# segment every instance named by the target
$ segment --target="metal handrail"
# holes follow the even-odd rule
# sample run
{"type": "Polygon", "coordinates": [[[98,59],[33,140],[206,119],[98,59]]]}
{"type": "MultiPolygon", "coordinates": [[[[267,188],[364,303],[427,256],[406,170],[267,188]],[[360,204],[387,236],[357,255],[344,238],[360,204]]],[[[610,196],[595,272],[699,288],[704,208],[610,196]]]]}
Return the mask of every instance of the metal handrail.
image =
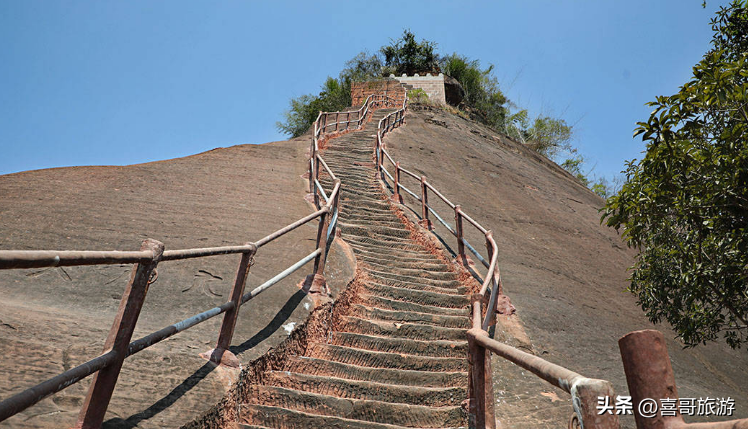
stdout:
{"type": "Polygon", "coordinates": [[[475,401],[476,427],[493,428],[495,423],[490,365],[488,350],[525,368],[554,385],[562,388],[572,394],[575,416],[585,427],[608,428],[618,427],[618,416],[596,416],[595,407],[597,397],[592,397],[590,392],[602,396],[613,396],[613,391],[609,381],[589,379],[569,370],[491,339],[488,335],[487,330],[494,318],[498,299],[503,292],[500,271],[498,267],[498,247],[492,233],[439,192],[424,176],[420,176],[401,167],[384,148],[382,137],[392,129],[402,124],[407,106],[407,98],[402,108],[388,115],[379,122],[375,152],[377,170],[390,178],[393,182],[394,199],[401,202],[400,191],[404,190],[422,203],[421,217],[425,227],[432,229],[429,214],[433,214],[457,239],[458,248],[457,257],[463,264],[468,265],[465,248],[474,254],[488,270],[482,283],[478,294],[474,295],[472,327],[468,332],[471,360],[471,401],[475,401]],[[488,258],[483,257],[467,240],[463,233],[463,220],[485,235],[488,258]],[[428,203],[428,190],[435,194],[455,211],[455,227],[451,227],[428,203]],[[399,183],[400,172],[421,181],[421,197],[399,183]],[[382,164],[385,157],[395,166],[394,176],[387,171],[382,164]],[[490,292],[486,304],[486,292],[490,292]],[[584,390],[587,394],[581,394],[579,390],[584,390]]]}
{"type": "Polygon", "coordinates": [[[426,183],[426,186],[436,195],[444,202],[448,205],[453,209],[457,206],[454,204],[444,196],[434,187],[429,183],[426,183]]]}
{"type": "Polygon", "coordinates": [[[1,250],[0,255],[0,269],[33,268],[64,266],[118,264],[141,263],[149,261],[153,258],[152,252],[144,251],[62,251],[48,250],[44,251],[36,250],[1,250]]]}
{"type": "MultiPolygon", "coordinates": [[[[163,244],[150,240],[145,241],[142,250],[136,251],[0,250],[0,269],[33,268],[59,266],[122,264],[136,264],[129,284],[125,291],[119,311],[105,346],[109,351],[86,362],[0,401],[0,422],[32,406],[48,396],[64,389],[91,375],[96,374],[79,416],[77,427],[98,427],[102,422],[123,361],[128,357],[214,317],[225,314],[217,345],[210,355],[210,359],[217,363],[222,362],[229,346],[240,306],[290,275],[311,261],[315,259],[315,278],[323,273],[327,254],[337,223],[340,182],[320,155],[310,159],[310,170],[315,165],[312,159],[318,160],[336,183],[328,196],[316,177],[309,181],[321,191],[326,203],[314,212],[264,237],[257,242],[231,246],[163,250],[163,244]],[[221,305],[202,312],[130,342],[149,284],[156,274],[156,265],[161,262],[241,253],[242,259],[230,300],[221,305]],[[318,234],[317,248],[311,253],[250,292],[243,293],[249,268],[253,257],[261,247],[315,219],[319,219],[319,228],[324,234],[318,234]]],[[[319,120],[323,117],[321,112],[314,124],[314,147],[320,131],[319,120]]],[[[365,118],[359,117],[359,124],[365,118]]]]}

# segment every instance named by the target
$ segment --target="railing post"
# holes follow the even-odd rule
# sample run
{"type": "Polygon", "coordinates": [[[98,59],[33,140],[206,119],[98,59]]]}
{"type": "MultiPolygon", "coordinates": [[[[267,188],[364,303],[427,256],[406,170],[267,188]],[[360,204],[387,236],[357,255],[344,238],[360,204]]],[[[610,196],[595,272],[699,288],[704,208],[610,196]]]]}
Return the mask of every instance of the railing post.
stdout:
{"type": "MultiPolygon", "coordinates": [[[[314,164],[314,180],[318,181],[320,176],[320,168],[319,155],[315,153],[314,164]]],[[[319,193],[316,188],[316,182],[314,182],[314,203],[315,207],[320,208],[320,202],[319,193]]]]}
{"type": "Polygon", "coordinates": [[[464,264],[466,261],[465,247],[463,240],[463,222],[461,210],[461,205],[456,205],[454,210],[455,212],[455,229],[457,240],[457,245],[458,252],[457,256],[464,264]]]}
{"type": "Polygon", "coordinates": [[[422,207],[421,219],[418,223],[425,228],[431,230],[433,226],[431,221],[429,217],[428,202],[428,195],[427,191],[426,178],[425,176],[421,176],[420,186],[421,188],[421,209],[422,207]]]}
{"type": "Polygon", "coordinates": [[[394,176],[394,193],[391,198],[392,201],[401,204],[403,203],[402,195],[401,197],[400,193],[400,187],[399,183],[400,179],[400,163],[399,161],[395,163],[394,176]]]}
{"type": "Polygon", "coordinates": [[[350,112],[346,112],[346,129],[347,131],[350,127],[350,112]]]}
{"type": "Polygon", "coordinates": [[[610,414],[605,413],[600,414],[598,410],[599,401],[607,397],[609,403],[614,404],[616,396],[611,383],[607,380],[593,379],[586,378],[573,385],[571,389],[572,403],[576,417],[581,423],[581,427],[592,429],[620,429],[620,423],[618,415],[614,412],[610,414]]]}
{"type": "Polygon", "coordinates": [[[101,426],[122,366],[127,354],[130,341],[147,293],[149,282],[163,253],[164,244],[155,240],[147,239],[142,243],[141,251],[151,251],[153,256],[150,262],[137,264],[132,270],[129,282],[121,299],[119,309],[104,345],[104,353],[115,351],[116,357],[112,363],[95,374],[83,404],[75,427],[82,429],[97,429],[101,426]]]}
{"type": "MultiPolygon", "coordinates": [[[[469,382],[469,411],[475,414],[475,428],[487,428],[494,429],[496,424],[494,409],[494,401],[490,352],[483,347],[476,343],[475,338],[477,326],[468,331],[469,361],[469,367],[470,371],[469,382]]],[[[474,295],[472,301],[474,319],[480,319],[480,307],[481,299],[478,295],[474,295]]]]}
{"type": "MultiPolygon", "coordinates": [[[[336,179],[335,183],[338,185],[338,191],[333,198],[331,207],[332,211],[330,212],[331,216],[330,222],[332,222],[332,217],[339,212],[340,188],[341,179],[336,179]]],[[[331,232],[330,230],[331,237],[334,237],[338,229],[337,224],[339,221],[339,216],[338,219],[331,232]]]]}
{"type": "Polygon", "coordinates": [[[230,367],[239,368],[239,362],[237,358],[229,349],[237,320],[246,283],[250,267],[257,249],[252,243],[247,243],[252,246],[250,251],[243,253],[240,261],[230,299],[234,306],[225,313],[216,347],[207,353],[211,362],[218,364],[223,364],[230,367]]]}
{"type": "Polygon", "coordinates": [[[678,395],[673,372],[663,334],[655,330],[642,330],[632,332],[619,339],[619,345],[628,386],[631,395],[636,423],[638,429],[660,428],[683,422],[683,417],[678,411],[678,406],[674,407],[674,416],[664,416],[658,411],[652,416],[642,416],[639,411],[639,405],[642,400],[656,401],[656,410],[662,410],[662,398],[669,398],[678,401],[678,395]]]}
{"type": "Polygon", "coordinates": [[[330,293],[324,275],[324,270],[326,262],[327,250],[327,232],[331,218],[333,213],[332,204],[325,205],[326,211],[320,215],[317,236],[316,246],[320,253],[315,258],[313,274],[307,276],[302,289],[308,293],[312,293],[326,295],[330,293]]]}
{"type": "Polygon", "coordinates": [[[336,132],[339,131],[339,112],[336,112],[335,121],[335,130],[336,132]]]}
{"type": "Polygon", "coordinates": [[[314,160],[316,159],[316,140],[317,138],[315,133],[312,138],[310,150],[310,155],[309,164],[310,162],[309,171],[309,192],[315,195],[315,185],[314,181],[315,173],[315,164],[314,160]]]}
{"type": "Polygon", "coordinates": [[[384,156],[382,152],[382,143],[381,134],[378,130],[376,140],[376,172],[377,178],[383,178],[382,170],[383,158],[384,156]]]}
{"type": "Polygon", "coordinates": [[[327,114],[322,114],[323,123],[322,127],[322,131],[320,131],[324,134],[326,130],[326,126],[327,114]]]}

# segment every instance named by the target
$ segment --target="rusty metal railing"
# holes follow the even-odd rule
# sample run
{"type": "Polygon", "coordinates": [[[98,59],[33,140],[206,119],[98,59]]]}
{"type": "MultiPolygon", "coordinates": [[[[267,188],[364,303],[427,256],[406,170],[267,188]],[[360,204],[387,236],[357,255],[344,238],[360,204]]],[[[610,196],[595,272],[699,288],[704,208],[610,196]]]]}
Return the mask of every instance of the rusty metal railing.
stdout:
{"type": "MultiPolygon", "coordinates": [[[[392,191],[391,200],[403,205],[402,191],[420,203],[420,225],[433,231],[432,216],[457,238],[456,260],[470,270],[472,263],[465,253],[466,248],[488,269],[479,292],[472,296],[472,327],[467,332],[469,347],[470,372],[469,381],[470,408],[476,417],[475,425],[479,428],[494,428],[496,424],[491,376],[490,353],[495,354],[533,373],[547,382],[568,392],[572,398],[573,411],[568,427],[599,428],[611,429],[620,427],[617,411],[612,413],[600,413],[598,405],[606,396],[611,403],[615,403],[615,394],[610,381],[589,378],[533,355],[491,339],[487,330],[500,310],[499,301],[504,295],[498,263],[498,248],[491,231],[485,228],[435,188],[426,178],[402,167],[388,152],[382,137],[403,123],[408,104],[406,99],[402,107],[380,121],[374,150],[378,176],[392,191]],[[482,256],[465,237],[463,228],[466,222],[485,236],[487,257],[482,256]],[[429,203],[429,194],[435,195],[454,211],[454,225],[449,224],[429,203]],[[409,177],[418,182],[418,190],[412,190],[401,184],[402,177],[409,177]],[[390,163],[392,174],[386,169],[385,160],[390,163]],[[485,296],[490,288],[490,296],[485,296]]],[[[644,398],[652,398],[661,403],[663,398],[677,397],[677,392],[662,334],[657,331],[638,331],[625,336],[619,341],[629,388],[634,402],[634,411],[639,429],[680,428],[748,429],[748,419],[719,422],[686,424],[680,414],[669,417],[658,416],[647,418],[640,416],[636,405],[644,398]]]]}
{"type": "MultiPolygon", "coordinates": [[[[324,195],[325,204],[309,215],[274,232],[256,242],[234,246],[165,250],[162,243],[149,239],[144,241],[139,251],[24,251],[10,250],[0,251],[0,269],[32,268],[62,266],[119,264],[135,264],[112,327],[106,340],[103,353],[71,369],[13,395],[0,402],[0,422],[32,406],[48,396],[58,392],[93,374],[93,380],[79,414],[76,428],[99,428],[102,423],[125,359],[170,337],[224,313],[223,321],[215,348],[202,355],[217,364],[238,366],[238,360],[229,350],[240,307],[314,259],[314,271],[304,282],[305,290],[316,293],[326,289],[324,270],[327,254],[335,233],[340,187],[340,181],[329,171],[335,183],[328,196],[316,180],[317,189],[324,195]],[[162,262],[231,254],[242,254],[230,298],[227,302],[132,341],[132,336],[150,284],[155,281],[157,265],[162,262]],[[250,267],[258,250],[269,243],[318,218],[318,230],[315,250],[250,292],[244,291],[250,267]]],[[[319,158],[328,171],[326,164],[319,158]]]]}
{"type": "Polygon", "coordinates": [[[398,105],[399,99],[385,94],[373,94],[368,96],[362,106],[356,110],[341,112],[319,112],[318,116],[313,125],[313,137],[310,145],[309,184],[309,191],[313,196],[315,206],[319,207],[320,203],[319,197],[322,196],[326,202],[329,198],[324,192],[319,181],[321,166],[333,181],[338,180],[320,154],[320,141],[323,136],[336,134],[342,132],[361,129],[370,116],[372,112],[379,108],[394,107],[398,105]],[[345,120],[339,120],[344,114],[345,120]]]}
{"type": "Polygon", "coordinates": [[[460,205],[452,202],[427,181],[426,177],[403,168],[388,152],[383,137],[393,129],[403,124],[407,107],[407,99],[401,108],[382,119],[379,124],[374,153],[378,175],[392,190],[391,200],[403,204],[402,191],[420,203],[420,225],[429,230],[433,230],[432,216],[457,238],[456,259],[467,268],[471,269],[472,261],[467,257],[466,249],[470,251],[487,270],[479,292],[472,297],[472,327],[467,332],[469,347],[470,372],[469,381],[470,408],[476,417],[475,425],[479,428],[494,428],[496,424],[491,373],[490,353],[494,353],[532,372],[541,378],[571,394],[573,410],[572,419],[581,422],[585,428],[619,428],[618,415],[598,415],[596,407],[599,395],[613,397],[614,393],[610,381],[591,379],[510,346],[491,339],[487,331],[499,311],[498,304],[503,297],[503,288],[498,261],[498,247],[492,233],[463,211],[460,205]],[[486,258],[465,238],[464,228],[466,223],[471,225],[485,237],[486,258]],[[454,225],[449,224],[429,203],[430,194],[436,196],[454,211],[454,225]],[[402,184],[403,175],[418,181],[418,190],[412,190],[402,184]],[[385,167],[385,159],[391,165],[392,173],[385,167]]]}
{"type": "Polygon", "coordinates": [[[748,419],[703,423],[685,423],[680,410],[680,401],[671,364],[663,334],[655,330],[643,330],[629,333],[618,340],[632,405],[632,409],[638,429],[668,428],[673,429],[748,429],[748,419]],[[640,405],[641,401],[648,401],[656,406],[655,410],[665,410],[665,403],[672,404],[671,412],[666,413],[662,412],[643,416],[640,412],[640,405]]]}

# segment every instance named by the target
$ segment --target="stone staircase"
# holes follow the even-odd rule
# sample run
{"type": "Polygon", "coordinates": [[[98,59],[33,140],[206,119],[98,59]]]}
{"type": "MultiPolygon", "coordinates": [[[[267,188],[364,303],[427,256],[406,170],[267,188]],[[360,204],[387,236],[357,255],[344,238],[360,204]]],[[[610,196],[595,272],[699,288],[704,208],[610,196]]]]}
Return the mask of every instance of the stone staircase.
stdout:
{"type": "MultiPolygon", "coordinates": [[[[346,134],[329,141],[323,157],[342,182],[340,226],[342,238],[353,248],[365,281],[346,312],[337,320],[325,343],[313,343],[307,349],[306,356],[290,356],[281,369],[265,374],[260,384],[253,386],[248,402],[240,406],[240,420],[244,428],[445,428],[466,426],[467,417],[459,404],[467,397],[468,369],[466,331],[469,327],[468,292],[449,265],[409,238],[411,234],[391,209],[376,178],[372,155],[375,130],[379,120],[392,110],[381,109],[375,112],[366,129],[346,134]]],[[[322,179],[327,190],[333,185],[328,179],[322,179]]]]}

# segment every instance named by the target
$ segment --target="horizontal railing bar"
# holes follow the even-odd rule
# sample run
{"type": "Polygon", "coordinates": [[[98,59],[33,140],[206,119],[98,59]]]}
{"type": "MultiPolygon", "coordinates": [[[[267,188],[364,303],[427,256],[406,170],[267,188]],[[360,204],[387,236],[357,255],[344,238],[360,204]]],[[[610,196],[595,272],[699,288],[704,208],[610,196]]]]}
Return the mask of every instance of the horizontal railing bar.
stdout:
{"type": "Polygon", "coordinates": [[[256,246],[251,243],[250,244],[234,246],[227,246],[204,248],[179,249],[173,250],[168,250],[163,252],[162,261],[168,261],[190,259],[210,256],[232,254],[252,252],[256,251],[256,246]]]}
{"type": "Polygon", "coordinates": [[[401,184],[399,184],[399,187],[400,189],[405,191],[416,199],[416,200],[421,201],[421,197],[419,196],[409,189],[401,184]]]}
{"type": "Polygon", "coordinates": [[[383,165],[381,168],[381,169],[384,174],[393,182],[394,182],[394,178],[393,177],[387,170],[383,165]]]}
{"type": "Polygon", "coordinates": [[[434,209],[427,205],[428,210],[433,214],[453,235],[457,235],[455,229],[446,222],[434,209]]]}
{"type": "Polygon", "coordinates": [[[329,199],[322,186],[318,180],[314,178],[314,182],[316,187],[320,192],[325,201],[325,203],[329,203],[329,199]]]}
{"type": "Polygon", "coordinates": [[[477,344],[529,371],[553,385],[562,389],[570,393],[574,384],[587,378],[577,373],[533,355],[510,346],[491,339],[485,331],[470,329],[467,334],[472,336],[477,344]]]}
{"type": "Polygon", "coordinates": [[[463,244],[473,253],[486,268],[489,268],[490,265],[478,251],[463,237],[462,240],[463,244]]]}
{"type": "Polygon", "coordinates": [[[328,212],[329,208],[327,207],[322,207],[321,209],[285,227],[274,232],[255,243],[258,249],[264,245],[310,221],[318,217],[324,213],[328,212]]]}
{"type": "Polygon", "coordinates": [[[485,235],[487,232],[487,230],[479,224],[479,223],[463,212],[461,212],[461,216],[470,223],[478,229],[485,235]]]}
{"type": "Polygon", "coordinates": [[[1,250],[0,255],[0,269],[36,268],[60,266],[98,265],[113,264],[126,264],[151,262],[153,255],[150,251],[69,251],[47,250],[1,250]]]}
{"type": "Polygon", "coordinates": [[[110,365],[115,358],[115,352],[110,351],[62,373],[34,386],[8,398],[0,402],[0,422],[32,406],[48,396],[64,389],[86,377],[110,365]]]}
{"type": "Polygon", "coordinates": [[[401,167],[400,170],[402,172],[410,176],[415,179],[420,181],[421,177],[414,173],[401,167]]]}
{"type": "Polygon", "coordinates": [[[300,268],[321,253],[321,249],[317,249],[296,263],[277,275],[251,291],[243,295],[241,300],[242,304],[255,297],[264,291],[280,281],[300,268]]]}
{"type": "Polygon", "coordinates": [[[396,164],[396,163],[386,150],[382,149],[381,150],[381,151],[385,156],[391,163],[394,167],[396,164]]]}
{"type": "Polygon", "coordinates": [[[433,186],[430,183],[426,182],[426,186],[432,191],[443,201],[453,209],[457,206],[450,201],[433,186]]]}
{"type": "Polygon", "coordinates": [[[317,153],[317,158],[323,166],[327,172],[330,176],[333,181],[337,180],[337,178],[335,175],[326,163],[322,157],[318,154],[317,153]]]}
{"type": "Polygon", "coordinates": [[[219,306],[210,309],[174,324],[168,326],[130,343],[128,349],[128,356],[133,355],[170,337],[178,333],[188,329],[196,325],[234,308],[234,304],[231,300],[219,306]]]}

